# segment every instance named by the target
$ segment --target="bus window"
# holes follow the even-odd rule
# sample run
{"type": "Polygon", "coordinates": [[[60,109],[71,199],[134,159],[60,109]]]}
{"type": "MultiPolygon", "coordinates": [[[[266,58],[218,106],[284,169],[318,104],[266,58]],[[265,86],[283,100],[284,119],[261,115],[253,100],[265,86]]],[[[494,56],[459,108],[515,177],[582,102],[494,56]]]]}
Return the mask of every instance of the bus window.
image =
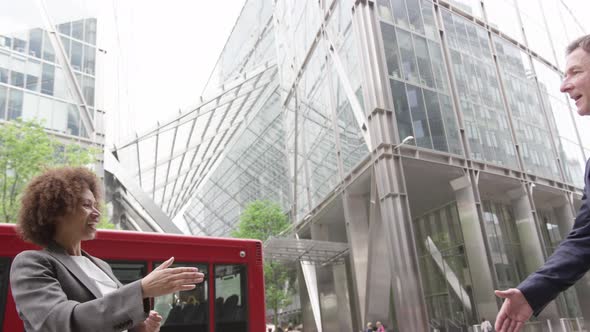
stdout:
{"type": "Polygon", "coordinates": [[[117,261],[106,261],[111,267],[115,276],[117,277],[122,284],[127,284],[142,278],[146,276],[147,266],[146,262],[139,262],[117,261]]]}
{"type": "Polygon", "coordinates": [[[247,296],[246,291],[247,287],[246,272],[246,265],[215,265],[215,322],[216,332],[248,332],[247,321],[247,296]]]}
{"type": "Polygon", "coordinates": [[[8,292],[8,286],[9,282],[8,280],[10,264],[9,266],[9,260],[5,258],[0,258],[0,329],[2,328],[4,321],[4,313],[6,309],[6,299],[8,292]]]}
{"type": "MultiPolygon", "coordinates": [[[[198,284],[195,289],[188,291],[183,291],[154,298],[154,310],[158,312],[163,318],[160,330],[162,332],[209,332],[209,323],[208,319],[209,315],[208,289],[207,282],[207,265],[203,264],[187,263],[180,262],[172,265],[171,267],[196,267],[201,272],[205,274],[205,281],[198,284]]],[[[160,266],[161,262],[153,266],[155,267],[160,266]]]]}

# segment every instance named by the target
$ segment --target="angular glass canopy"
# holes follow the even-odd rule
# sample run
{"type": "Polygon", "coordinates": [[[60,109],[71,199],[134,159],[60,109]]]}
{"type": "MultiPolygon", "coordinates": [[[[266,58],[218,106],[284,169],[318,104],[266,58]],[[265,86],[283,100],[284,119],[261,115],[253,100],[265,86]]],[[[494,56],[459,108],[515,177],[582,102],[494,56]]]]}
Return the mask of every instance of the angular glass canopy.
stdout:
{"type": "Polygon", "coordinates": [[[164,213],[173,218],[188,202],[195,192],[212,171],[217,167],[228,147],[234,144],[240,133],[252,119],[254,115],[278,87],[277,68],[276,64],[267,63],[259,67],[253,69],[239,78],[221,86],[220,91],[205,99],[201,98],[201,102],[186,112],[182,112],[175,118],[159,125],[152,130],[121,146],[114,148],[112,152],[130,176],[164,213]]]}

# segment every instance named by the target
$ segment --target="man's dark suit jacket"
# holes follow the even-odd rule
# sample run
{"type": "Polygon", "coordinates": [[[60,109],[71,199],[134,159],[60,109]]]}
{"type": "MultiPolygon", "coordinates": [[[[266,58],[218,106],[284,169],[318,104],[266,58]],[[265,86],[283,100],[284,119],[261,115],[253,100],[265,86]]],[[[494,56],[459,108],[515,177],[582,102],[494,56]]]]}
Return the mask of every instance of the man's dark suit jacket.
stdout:
{"type": "Polygon", "coordinates": [[[581,208],[578,213],[572,230],[566,238],[560,244],[553,254],[538,271],[532,274],[517,287],[521,291],[532,308],[535,316],[539,314],[550,301],[557,297],[558,294],[574,284],[578,280],[583,277],[590,267],[590,204],[588,201],[590,194],[590,188],[589,171],[590,159],[586,164],[586,168],[584,177],[585,185],[581,208]]]}
{"type": "Polygon", "coordinates": [[[87,257],[117,283],[119,289],[104,297],[96,285],[67,253],[64,249],[54,243],[44,250],[36,251],[24,251],[16,256],[11,266],[10,279],[12,292],[19,315],[23,321],[27,332],[60,332],[121,331],[128,329],[144,321],[149,311],[149,301],[143,299],[140,280],[123,286],[113,274],[109,265],[105,262],[82,252],[87,257]]]}

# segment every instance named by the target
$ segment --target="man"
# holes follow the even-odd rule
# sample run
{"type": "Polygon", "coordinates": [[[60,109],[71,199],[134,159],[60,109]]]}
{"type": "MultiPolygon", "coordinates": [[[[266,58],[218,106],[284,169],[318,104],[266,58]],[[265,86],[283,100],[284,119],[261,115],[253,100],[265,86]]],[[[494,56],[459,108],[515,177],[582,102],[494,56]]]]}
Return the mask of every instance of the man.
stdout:
{"type": "MultiPolygon", "coordinates": [[[[533,314],[538,315],[550,301],[554,299],[559,293],[571,286],[585,274],[590,267],[590,204],[587,200],[590,196],[590,184],[589,169],[590,165],[587,161],[585,175],[585,187],[581,207],[575,220],[574,226],[567,238],[563,240],[554,253],[539,270],[532,274],[518,286],[504,291],[495,291],[496,295],[505,299],[496,320],[495,327],[498,332],[517,332],[521,330],[524,324],[533,314]]],[[[567,93],[574,101],[579,115],[590,115],[590,34],[576,40],[569,45],[566,52],[566,59],[565,78],[560,88],[561,92],[567,93]]]]}

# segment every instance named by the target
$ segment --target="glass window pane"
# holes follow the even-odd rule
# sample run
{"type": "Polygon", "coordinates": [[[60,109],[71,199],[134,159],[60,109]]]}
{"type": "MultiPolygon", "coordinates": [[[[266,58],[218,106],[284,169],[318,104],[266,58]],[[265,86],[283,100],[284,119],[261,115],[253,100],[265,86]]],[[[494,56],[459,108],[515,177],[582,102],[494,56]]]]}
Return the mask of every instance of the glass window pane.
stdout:
{"type": "Polygon", "coordinates": [[[59,32],[68,36],[71,36],[71,22],[66,22],[58,25],[58,30],[59,32]]]}
{"type": "Polygon", "coordinates": [[[391,0],[394,18],[395,18],[395,23],[405,28],[409,28],[409,23],[406,10],[406,5],[404,0],[391,0]]]}
{"type": "Polygon", "coordinates": [[[84,27],[84,21],[82,20],[77,20],[79,21],[72,22],[72,31],[71,36],[79,40],[83,40],[84,32],[83,33],[84,27]]]}
{"type": "Polygon", "coordinates": [[[16,57],[13,56],[11,60],[10,66],[11,70],[10,75],[10,84],[19,87],[24,87],[24,76],[26,60],[24,57],[22,59],[20,56],[16,57]]]}
{"type": "Polygon", "coordinates": [[[26,89],[33,91],[39,91],[39,78],[41,74],[41,62],[30,59],[27,63],[26,74],[26,89]]]}
{"type": "Polygon", "coordinates": [[[15,89],[11,89],[9,90],[8,113],[8,119],[13,120],[21,117],[22,112],[23,100],[23,91],[15,89]]]}
{"type": "Polygon", "coordinates": [[[96,74],[95,73],[95,66],[96,50],[94,47],[86,46],[84,48],[84,57],[83,72],[92,75],[96,74]]]}
{"type": "MultiPolygon", "coordinates": [[[[209,315],[208,287],[207,276],[208,269],[206,264],[203,264],[175,262],[171,267],[196,267],[201,272],[205,274],[205,281],[196,285],[195,289],[187,291],[182,291],[154,298],[154,309],[163,317],[160,332],[189,331],[204,332],[209,331],[209,323],[208,319],[209,315]]],[[[155,264],[158,267],[161,263],[155,264]]]]}
{"type": "Polygon", "coordinates": [[[74,70],[79,71],[81,71],[82,65],[82,57],[83,49],[82,44],[76,41],[72,41],[71,43],[70,62],[74,70]]]}
{"type": "MultiPolygon", "coordinates": [[[[6,298],[8,294],[9,276],[10,269],[9,260],[6,258],[0,258],[0,313],[5,313],[6,298]]],[[[0,314],[0,326],[4,326],[3,325],[4,314],[0,314]]]]}
{"type": "Polygon", "coordinates": [[[397,47],[397,42],[394,27],[388,24],[382,22],[381,26],[384,44],[387,66],[389,74],[395,78],[401,78],[401,73],[399,61],[399,53],[397,47]]]}
{"type": "Polygon", "coordinates": [[[10,59],[8,54],[6,54],[0,50],[0,82],[3,83],[8,83],[9,71],[9,63],[10,59]]]}
{"type": "Polygon", "coordinates": [[[216,323],[215,330],[221,332],[221,331],[244,332],[248,332],[247,319],[247,272],[246,265],[239,265],[215,265],[215,319],[216,323]]]}
{"type": "Polygon", "coordinates": [[[390,80],[396,118],[400,141],[409,136],[413,136],[412,123],[411,117],[408,105],[406,94],[405,84],[396,80],[390,80]]]}
{"type": "Polygon", "coordinates": [[[414,0],[406,1],[410,27],[411,30],[419,32],[424,35],[424,29],[419,1],[414,0]]]}
{"type": "Polygon", "coordinates": [[[408,102],[412,116],[412,121],[416,143],[417,146],[432,149],[433,149],[429,125],[427,118],[427,114],[424,106],[424,102],[421,88],[410,85],[407,85],[407,92],[408,102]]]}
{"type": "Polygon", "coordinates": [[[433,9],[433,5],[431,1],[427,0],[422,0],[421,3],[422,12],[422,16],[424,21],[425,32],[426,36],[435,40],[438,40],[438,30],[436,26],[434,16],[433,9]]]}
{"type": "Polygon", "coordinates": [[[86,76],[84,76],[82,83],[82,90],[86,103],[91,106],[94,106],[94,95],[95,91],[94,82],[95,82],[94,78],[86,76]]]}
{"type": "Polygon", "coordinates": [[[54,75],[55,67],[52,65],[45,63],[43,63],[42,70],[42,76],[41,93],[47,94],[49,95],[53,95],[54,89],[54,75]]]}
{"type": "Polygon", "coordinates": [[[377,5],[379,16],[381,19],[389,22],[393,22],[393,19],[390,7],[390,4],[388,0],[377,0],[377,5]]]}
{"type": "Polygon", "coordinates": [[[413,48],[411,34],[401,29],[396,29],[398,38],[398,42],[401,54],[403,73],[405,80],[418,83],[419,82],[419,78],[417,66],[413,48]]]}
{"type": "Polygon", "coordinates": [[[426,108],[428,113],[428,121],[430,126],[432,137],[433,146],[435,150],[443,151],[447,152],[448,150],[447,142],[445,133],[445,129],[443,120],[438,99],[438,94],[429,90],[424,89],[424,95],[426,104],[426,108]]]}
{"type": "Polygon", "coordinates": [[[7,95],[7,88],[3,86],[0,86],[0,119],[4,120],[6,117],[6,113],[7,95]]]}
{"type": "Polygon", "coordinates": [[[135,262],[113,261],[107,261],[112,269],[115,276],[122,284],[128,284],[132,282],[140,279],[147,275],[147,264],[144,262],[135,262]]]}
{"type": "Polygon", "coordinates": [[[97,20],[94,18],[90,18],[85,20],[85,36],[84,40],[89,43],[93,45],[97,44],[96,43],[96,42],[97,20]]]}
{"type": "Polygon", "coordinates": [[[414,39],[417,59],[420,76],[420,81],[422,85],[425,85],[431,88],[435,88],[435,86],[430,59],[431,57],[428,52],[427,44],[425,38],[414,35],[414,39]]]}
{"type": "Polygon", "coordinates": [[[43,32],[41,29],[38,28],[30,30],[29,35],[29,55],[39,58],[41,57],[42,42],[43,36],[43,32]]]}
{"type": "Polygon", "coordinates": [[[50,61],[54,61],[55,59],[55,54],[53,46],[49,38],[49,36],[47,32],[44,33],[43,54],[43,59],[50,61]]]}
{"type": "Polygon", "coordinates": [[[67,128],[67,134],[78,136],[79,135],[80,119],[79,112],[76,106],[72,105],[71,104],[68,111],[67,128]]]}

